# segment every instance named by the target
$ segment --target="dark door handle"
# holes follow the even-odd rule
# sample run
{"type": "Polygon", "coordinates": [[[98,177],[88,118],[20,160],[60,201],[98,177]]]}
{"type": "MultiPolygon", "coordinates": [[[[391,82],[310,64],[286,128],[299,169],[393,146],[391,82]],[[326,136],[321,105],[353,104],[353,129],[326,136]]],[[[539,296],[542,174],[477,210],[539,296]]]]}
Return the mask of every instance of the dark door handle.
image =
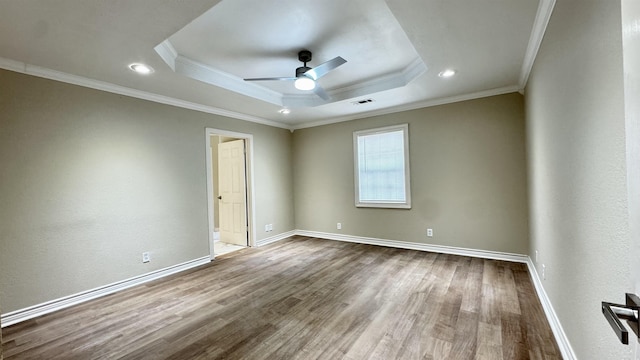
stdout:
{"type": "Polygon", "coordinates": [[[218,199],[221,200],[222,198],[222,196],[218,196],[218,199]]]}
{"type": "Polygon", "coordinates": [[[640,339],[639,332],[639,324],[640,298],[634,294],[626,293],[626,305],[612,303],[606,302],[602,302],[602,312],[619,339],[624,345],[629,344],[629,332],[619,319],[626,320],[628,325],[630,326],[638,338],[640,339]]]}

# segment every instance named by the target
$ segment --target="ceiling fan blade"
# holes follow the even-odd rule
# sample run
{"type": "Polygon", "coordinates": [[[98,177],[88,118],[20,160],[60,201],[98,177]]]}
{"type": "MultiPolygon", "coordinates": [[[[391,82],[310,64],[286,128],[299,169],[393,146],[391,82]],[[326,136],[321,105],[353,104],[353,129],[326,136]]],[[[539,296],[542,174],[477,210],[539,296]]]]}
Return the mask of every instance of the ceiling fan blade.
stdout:
{"type": "Polygon", "coordinates": [[[294,81],[298,78],[294,77],[269,77],[267,78],[247,78],[243,80],[245,81],[294,81]]]}
{"type": "Polygon", "coordinates": [[[328,73],[330,71],[342,65],[347,62],[346,60],[339,56],[338,56],[309,70],[304,73],[304,75],[313,79],[313,80],[317,80],[328,73]]]}
{"type": "Polygon", "coordinates": [[[329,101],[331,98],[319,84],[316,84],[316,85],[313,91],[314,91],[314,93],[326,101],[329,101]]]}

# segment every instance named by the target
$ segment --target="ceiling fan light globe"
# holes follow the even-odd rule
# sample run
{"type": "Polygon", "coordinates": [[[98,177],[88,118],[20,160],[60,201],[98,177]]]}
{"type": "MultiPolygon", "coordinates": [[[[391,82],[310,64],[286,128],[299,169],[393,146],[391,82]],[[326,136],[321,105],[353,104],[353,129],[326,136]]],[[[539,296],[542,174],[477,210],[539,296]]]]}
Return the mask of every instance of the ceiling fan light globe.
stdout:
{"type": "Polygon", "coordinates": [[[297,79],[296,79],[294,84],[297,89],[302,90],[312,90],[316,87],[315,81],[309,78],[305,77],[301,77],[297,79]]]}

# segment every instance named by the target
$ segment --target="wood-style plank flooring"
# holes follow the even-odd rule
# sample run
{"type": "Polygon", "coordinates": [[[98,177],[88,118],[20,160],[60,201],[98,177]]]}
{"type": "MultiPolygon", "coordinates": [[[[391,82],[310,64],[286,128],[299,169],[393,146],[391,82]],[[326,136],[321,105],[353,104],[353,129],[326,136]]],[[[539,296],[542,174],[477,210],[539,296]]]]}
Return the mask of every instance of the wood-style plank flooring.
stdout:
{"type": "Polygon", "coordinates": [[[210,264],[2,329],[5,359],[356,359],[562,359],[524,264],[316,239],[296,236],[261,248],[249,248],[218,258],[210,264]]]}

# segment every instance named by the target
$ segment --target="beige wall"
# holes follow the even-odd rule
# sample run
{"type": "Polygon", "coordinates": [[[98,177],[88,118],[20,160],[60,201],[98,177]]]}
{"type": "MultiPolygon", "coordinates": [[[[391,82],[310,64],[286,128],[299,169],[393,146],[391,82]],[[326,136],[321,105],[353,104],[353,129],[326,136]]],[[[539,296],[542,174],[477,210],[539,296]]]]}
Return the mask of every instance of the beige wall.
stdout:
{"type": "Polygon", "coordinates": [[[624,293],[632,290],[629,267],[631,261],[627,202],[625,144],[625,129],[622,58],[620,1],[582,0],[558,0],[526,89],[526,100],[531,218],[531,254],[539,250],[538,272],[546,264],[546,278],[543,282],[545,290],[579,359],[631,359],[632,346],[622,347],[600,311],[600,301],[624,302],[624,293]]]}
{"type": "MultiPolygon", "coordinates": [[[[4,312],[9,312],[205,256],[209,255],[207,205],[205,128],[215,128],[254,135],[254,161],[255,191],[258,195],[256,201],[256,223],[259,230],[266,223],[274,223],[274,234],[294,229],[291,158],[292,133],[286,130],[140,100],[6,71],[0,71],[0,203],[0,303],[4,312]],[[152,252],[152,261],[146,265],[141,262],[142,251],[152,252]]],[[[258,230],[257,240],[265,238],[267,233],[258,230]]]]}
{"type": "Polygon", "coordinates": [[[317,127],[295,131],[293,145],[296,228],[305,230],[478,249],[524,254],[528,253],[528,238],[524,106],[522,95],[510,94],[317,127]],[[412,210],[356,208],[354,204],[353,131],[409,122],[412,210]],[[425,237],[428,226],[434,230],[434,238],[425,237]],[[342,230],[336,230],[336,222],[342,222],[342,230]]]}
{"type": "Polygon", "coordinates": [[[272,141],[263,143],[261,147],[254,149],[255,155],[254,168],[255,196],[256,202],[262,205],[261,212],[258,216],[257,227],[258,239],[270,237],[295,229],[294,216],[293,172],[292,162],[292,142],[293,134],[289,131],[273,130],[279,135],[272,141]],[[273,224],[273,231],[266,233],[264,229],[266,224],[273,224]]]}

